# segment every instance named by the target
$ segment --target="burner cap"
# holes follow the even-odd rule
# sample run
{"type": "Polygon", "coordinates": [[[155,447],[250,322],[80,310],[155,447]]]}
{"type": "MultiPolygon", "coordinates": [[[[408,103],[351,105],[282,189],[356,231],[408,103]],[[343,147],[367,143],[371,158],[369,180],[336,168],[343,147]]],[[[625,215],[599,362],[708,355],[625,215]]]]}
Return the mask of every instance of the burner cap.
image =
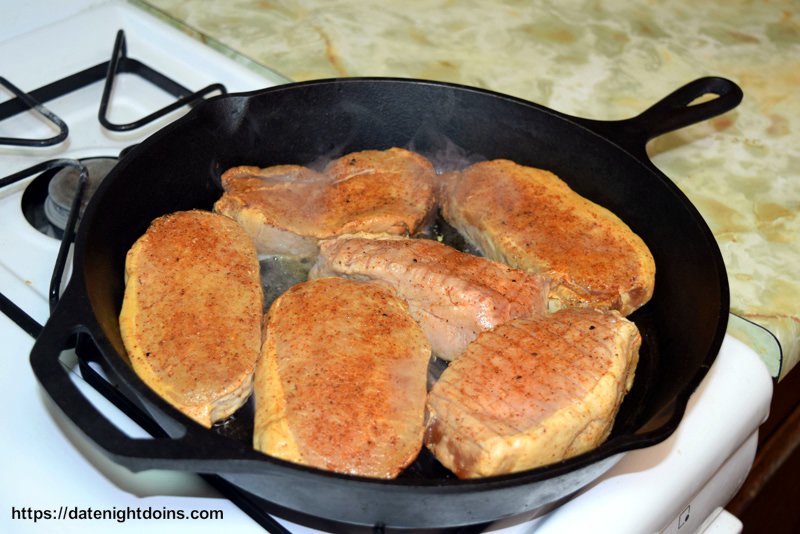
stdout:
{"type": "MultiPolygon", "coordinates": [[[[48,186],[48,196],[44,205],[44,211],[47,218],[53,225],[62,230],[66,227],[71,205],[78,188],[80,176],[80,172],[75,167],[65,167],[57,172],[52,178],[48,186]]],[[[117,162],[116,158],[106,157],[108,158],[90,158],[79,160],[88,170],[88,181],[83,195],[79,213],[80,219],[91,197],[100,183],[117,162]]]]}

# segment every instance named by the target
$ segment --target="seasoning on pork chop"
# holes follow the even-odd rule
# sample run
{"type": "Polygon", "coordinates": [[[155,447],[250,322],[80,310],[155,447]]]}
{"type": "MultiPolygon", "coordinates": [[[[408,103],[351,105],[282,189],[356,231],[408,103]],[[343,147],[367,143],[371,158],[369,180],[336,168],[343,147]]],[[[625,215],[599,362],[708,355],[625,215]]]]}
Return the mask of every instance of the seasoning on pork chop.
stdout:
{"type": "Polygon", "coordinates": [[[528,318],[547,312],[547,281],[540,276],[527,273],[485,258],[465,253],[434,240],[385,237],[371,238],[358,235],[350,235],[322,241],[317,262],[311,270],[310,277],[335,275],[355,279],[371,279],[386,283],[408,302],[410,312],[422,327],[436,355],[447,360],[457,357],[479,333],[515,318],[528,318]]]}
{"type": "Polygon", "coordinates": [[[474,478],[518,472],[556,462],[595,448],[608,437],[623,399],[632,386],[641,339],[636,326],[615,311],[600,311],[583,308],[568,308],[539,318],[514,320],[482,334],[442,374],[429,393],[426,444],[441,463],[461,478],[474,478]]]}
{"type": "Polygon", "coordinates": [[[428,363],[431,349],[419,326],[408,313],[407,305],[386,286],[373,282],[360,282],[338,278],[320,278],[295,285],[273,303],[265,319],[266,335],[256,373],[254,393],[255,405],[254,447],[264,453],[290,461],[342,473],[378,478],[394,478],[416,458],[422,446],[428,363]]]}
{"type": "Polygon", "coordinates": [[[142,380],[163,398],[185,414],[206,427],[233,414],[248,398],[252,390],[253,373],[260,352],[263,293],[259,276],[259,264],[254,246],[243,230],[232,219],[208,212],[193,210],[170,214],[156,219],[128,252],[125,266],[126,284],[120,319],[121,335],[133,368],[142,380]]]}
{"type": "Polygon", "coordinates": [[[321,173],[296,164],[262,168],[247,166],[231,168],[222,175],[223,195],[215,204],[214,210],[232,218],[241,224],[256,243],[259,253],[310,257],[316,254],[318,240],[347,233],[362,232],[373,234],[407,235],[415,232],[429,220],[435,203],[433,184],[435,172],[432,164],[421,155],[399,148],[385,150],[369,150],[351,153],[329,163],[321,173]]]}
{"type": "Polygon", "coordinates": [[[544,273],[553,281],[550,297],[555,308],[577,305],[603,309],[615,309],[627,316],[650,299],[654,290],[655,264],[648,247],[628,226],[608,210],[575,193],[566,183],[550,172],[520,165],[506,159],[478,163],[449,176],[442,188],[442,212],[445,219],[459,231],[486,256],[530,272],[544,273]]]}

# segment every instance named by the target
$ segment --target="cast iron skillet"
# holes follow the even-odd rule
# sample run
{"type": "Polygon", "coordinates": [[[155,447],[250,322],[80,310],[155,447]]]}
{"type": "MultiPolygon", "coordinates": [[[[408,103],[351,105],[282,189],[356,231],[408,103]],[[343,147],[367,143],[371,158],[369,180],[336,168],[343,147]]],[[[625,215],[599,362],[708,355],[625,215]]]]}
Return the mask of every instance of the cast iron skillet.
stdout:
{"type": "Polygon", "coordinates": [[[649,162],[644,145],[653,137],[733,109],[743,97],[738,85],[721,78],[701,78],[682,87],[636,117],[619,121],[598,121],[568,116],[529,102],[485,90],[421,80],[365,78],[325,80],[280,86],[253,93],[221,96],[203,104],[137,146],[119,162],[94,195],[76,237],[73,276],[30,356],[33,370],[46,391],[73,422],[116,462],[136,471],[155,468],[218,474],[233,484],[269,502],[328,520],[353,524],[419,528],[476,524],[535,510],[575,492],[610,468],[624,451],[649,446],[667,438],[681,421],[688,399],[716,357],[726,330],[729,301],[726,273],[717,244],[703,219],[678,188],[649,162]],[[504,158],[554,171],[580,193],[614,212],[646,241],[658,266],[653,300],[632,316],[644,336],[636,382],[617,418],[611,437],[597,449],[563,462],[512,475],[469,481],[457,481],[425,453],[402,477],[394,481],[376,481],[297,466],[254,452],[247,438],[202,428],[165,403],[139,380],[128,365],[117,322],[124,288],[124,254],[155,217],[174,211],[195,208],[209,209],[221,193],[220,172],[234,165],[308,164],[323,156],[334,157],[361,149],[384,149],[394,146],[409,147],[436,160],[454,150],[487,159],[504,158]],[[150,440],[128,438],[108,421],[78,392],[59,361],[60,354],[78,340],[90,346],[113,383],[134,403],[149,414],[169,437],[150,440]],[[694,105],[693,100],[710,92],[717,98],[694,105]]]}

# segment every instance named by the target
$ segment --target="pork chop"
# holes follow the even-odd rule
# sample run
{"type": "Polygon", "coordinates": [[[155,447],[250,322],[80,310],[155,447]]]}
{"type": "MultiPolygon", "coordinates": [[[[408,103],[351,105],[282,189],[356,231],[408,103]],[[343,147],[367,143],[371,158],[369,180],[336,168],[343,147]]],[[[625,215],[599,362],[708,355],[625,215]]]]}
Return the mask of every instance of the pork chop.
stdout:
{"type": "Polygon", "coordinates": [[[368,150],[349,154],[332,161],[320,172],[298,165],[281,165],[264,168],[245,166],[231,168],[222,175],[223,195],[215,204],[214,210],[235,219],[255,241],[260,254],[292,255],[311,258],[316,254],[318,240],[347,233],[362,232],[377,234],[407,235],[415,232],[429,220],[435,203],[433,184],[435,172],[432,164],[421,155],[399,148],[385,150],[368,150]]]}
{"type": "Polygon", "coordinates": [[[355,279],[371,279],[386,283],[408,302],[410,312],[422,327],[436,355],[446,360],[456,358],[479,333],[515,318],[528,318],[547,312],[547,281],[540,276],[524,272],[485,258],[465,253],[433,240],[384,237],[378,238],[350,235],[322,241],[319,258],[311,271],[310,277],[337,275],[355,279]]]}
{"type": "Polygon", "coordinates": [[[632,386],[641,339],[636,326],[615,311],[605,312],[582,308],[568,308],[539,318],[514,320],[482,334],[442,374],[428,394],[426,444],[440,462],[461,478],[474,478],[518,472],[556,462],[595,448],[609,435],[622,400],[632,386]]]}
{"type": "Polygon", "coordinates": [[[253,375],[260,349],[263,292],[260,284],[258,259],[252,241],[232,219],[208,212],[193,210],[173,213],[154,220],[143,236],[137,240],[127,254],[125,270],[126,284],[119,322],[122,338],[133,369],[144,382],[163,398],[185,414],[206,427],[233,414],[251,395],[253,375]]]}
{"type": "Polygon", "coordinates": [[[461,233],[486,256],[526,271],[546,274],[553,282],[550,296],[554,308],[577,305],[605,309],[615,309],[627,316],[651,298],[655,281],[655,262],[647,246],[625,223],[608,210],[575,193],[568,185],[551,172],[520,165],[506,159],[476,163],[460,172],[450,174],[444,182],[441,198],[443,217],[461,233]]]}
{"type": "Polygon", "coordinates": [[[294,285],[274,302],[266,317],[266,336],[256,373],[254,393],[255,405],[254,447],[264,453],[290,461],[342,473],[379,478],[393,478],[416,458],[422,446],[427,375],[430,347],[421,329],[409,314],[405,303],[384,285],[373,282],[360,282],[338,278],[323,278],[294,285]]]}

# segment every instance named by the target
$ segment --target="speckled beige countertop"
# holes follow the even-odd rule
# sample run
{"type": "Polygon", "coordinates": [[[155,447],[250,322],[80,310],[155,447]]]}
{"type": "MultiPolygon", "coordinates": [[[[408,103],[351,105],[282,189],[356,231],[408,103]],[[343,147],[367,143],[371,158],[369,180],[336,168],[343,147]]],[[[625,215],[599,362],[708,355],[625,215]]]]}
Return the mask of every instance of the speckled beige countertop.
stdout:
{"type": "Polygon", "coordinates": [[[389,76],[422,78],[466,84],[518,96],[572,115],[601,119],[632,117],[685,82],[706,75],[724,76],[740,84],[746,96],[740,107],[720,117],[658,138],[648,148],[654,164],[676,182],[703,214],[719,242],[729,275],[732,313],[765,327],[781,342],[782,359],[770,336],[733,316],[728,332],[760,348],[774,376],[784,377],[800,358],[800,130],[800,4],[795,0],[674,0],[670,1],[584,0],[483,1],[409,0],[391,2],[368,0],[241,0],[218,2],[206,0],[136,0],[138,5],[158,12],[198,38],[257,68],[262,64],[293,81],[342,76],[389,76]]]}

